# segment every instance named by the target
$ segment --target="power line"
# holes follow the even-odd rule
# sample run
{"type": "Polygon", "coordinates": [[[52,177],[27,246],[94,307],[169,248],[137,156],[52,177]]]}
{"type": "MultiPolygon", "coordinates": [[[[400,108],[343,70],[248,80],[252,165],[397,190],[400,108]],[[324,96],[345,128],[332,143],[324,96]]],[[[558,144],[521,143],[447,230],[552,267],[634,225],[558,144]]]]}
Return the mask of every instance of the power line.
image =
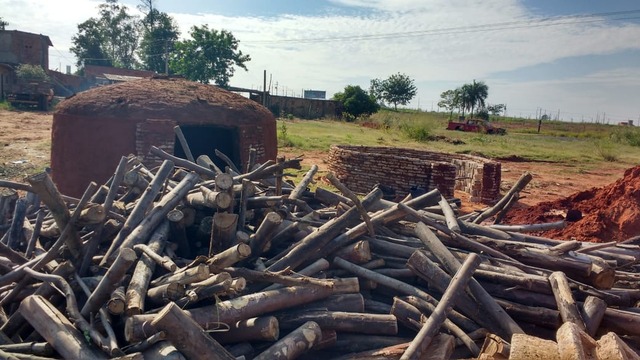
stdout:
{"type": "Polygon", "coordinates": [[[615,12],[584,14],[565,16],[551,17],[538,19],[524,20],[513,21],[498,23],[456,27],[400,32],[356,35],[307,38],[301,38],[289,39],[242,41],[246,44],[281,43],[297,43],[339,41],[352,41],[375,40],[406,37],[429,36],[456,34],[472,32],[482,32],[528,28],[599,22],[610,20],[615,21],[640,19],[640,9],[636,10],[631,10],[615,12]],[[608,17],[621,16],[634,14],[639,16],[624,17],[608,19],[608,17]]]}

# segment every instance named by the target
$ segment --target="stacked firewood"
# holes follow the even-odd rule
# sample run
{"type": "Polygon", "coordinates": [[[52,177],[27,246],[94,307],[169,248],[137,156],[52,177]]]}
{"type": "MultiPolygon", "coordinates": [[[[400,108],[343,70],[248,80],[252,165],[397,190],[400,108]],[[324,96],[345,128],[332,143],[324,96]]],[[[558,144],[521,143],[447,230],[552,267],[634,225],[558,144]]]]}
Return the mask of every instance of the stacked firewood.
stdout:
{"type": "Polygon", "coordinates": [[[318,169],[314,165],[297,185],[283,181],[289,168],[300,168],[300,159],[270,161],[238,169],[223,153],[218,156],[229,165],[222,171],[206,156],[181,160],[154,147],[151,152],[165,161],[158,169],[148,169],[133,157],[124,157],[106,185],[91,184],[79,200],[60,194],[46,172],[31,176],[23,183],[0,181],[0,301],[0,357],[10,359],[101,359],[105,358],[160,359],[433,359],[466,358],[499,359],[567,358],[632,359],[640,345],[640,312],[635,306],[640,297],[637,268],[640,248],[632,242],[595,244],[541,238],[524,233],[539,227],[486,225],[490,219],[499,219],[531,178],[527,173],[495,207],[458,217],[455,204],[435,190],[397,202],[384,200],[378,188],[359,198],[330,174],[326,177],[338,191],[308,189],[318,169]]]}

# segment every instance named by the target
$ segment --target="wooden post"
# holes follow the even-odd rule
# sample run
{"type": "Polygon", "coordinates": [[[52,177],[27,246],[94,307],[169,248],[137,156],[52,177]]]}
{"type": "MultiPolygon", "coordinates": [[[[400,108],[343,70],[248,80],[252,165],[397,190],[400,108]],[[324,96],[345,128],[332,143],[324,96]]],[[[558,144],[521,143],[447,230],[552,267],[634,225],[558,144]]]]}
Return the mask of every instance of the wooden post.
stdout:
{"type": "Polygon", "coordinates": [[[572,294],[566,275],[562,272],[554,272],[549,276],[549,280],[557,305],[559,311],[563,321],[573,323],[583,331],[587,331],[585,325],[572,294]]]}
{"type": "Polygon", "coordinates": [[[322,336],[322,331],[319,325],[313,321],[309,321],[299,327],[278,341],[266,350],[254,358],[254,360],[292,360],[297,358],[304,353],[309,350],[321,340],[322,336]]]}
{"type": "Polygon", "coordinates": [[[466,287],[475,270],[480,263],[480,259],[476,254],[471,253],[456,273],[451,282],[434,311],[423,326],[402,356],[400,360],[420,359],[426,349],[430,344],[435,335],[439,332],[440,327],[455,304],[455,300],[466,287]]]}
{"type": "Polygon", "coordinates": [[[19,309],[22,315],[51,346],[65,359],[106,359],[105,354],[87,344],[86,340],[82,334],[73,326],[67,318],[50,303],[45,299],[40,296],[33,295],[24,299],[21,303],[19,309]]]}
{"type": "Polygon", "coordinates": [[[216,341],[212,338],[190,317],[174,303],[171,303],[162,309],[151,323],[152,327],[160,331],[164,331],[166,335],[167,340],[173,344],[177,349],[189,359],[200,360],[235,360],[235,357],[229,353],[216,341]]]}

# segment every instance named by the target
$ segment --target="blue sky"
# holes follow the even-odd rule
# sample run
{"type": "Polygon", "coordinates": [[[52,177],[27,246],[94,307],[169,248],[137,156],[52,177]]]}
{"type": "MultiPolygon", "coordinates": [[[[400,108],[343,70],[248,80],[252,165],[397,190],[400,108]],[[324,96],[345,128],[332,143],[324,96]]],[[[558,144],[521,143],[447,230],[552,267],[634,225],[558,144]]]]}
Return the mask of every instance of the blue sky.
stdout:
{"type": "MultiPolygon", "coordinates": [[[[592,121],[605,117],[611,123],[631,119],[640,123],[640,2],[633,0],[272,0],[181,0],[158,0],[157,7],[175,17],[185,38],[192,25],[208,24],[212,28],[230,30],[240,41],[240,49],[251,56],[247,72],[239,69],[231,81],[234,86],[258,88],[262,86],[262,75],[265,68],[271,79],[271,90],[279,94],[298,95],[305,89],[326,90],[329,95],[341,90],[347,85],[359,85],[366,89],[371,78],[385,78],[397,72],[408,74],[418,87],[418,95],[409,106],[426,110],[436,109],[440,93],[474,80],[484,80],[489,87],[488,103],[506,103],[509,114],[533,117],[540,109],[568,121],[592,121]]],[[[68,51],[77,24],[97,14],[98,0],[68,0],[64,2],[37,0],[0,0],[0,16],[10,23],[10,28],[50,35],[54,46],[50,51],[50,67],[63,68],[76,62],[68,51]]],[[[135,13],[138,1],[122,1],[135,13]]]]}

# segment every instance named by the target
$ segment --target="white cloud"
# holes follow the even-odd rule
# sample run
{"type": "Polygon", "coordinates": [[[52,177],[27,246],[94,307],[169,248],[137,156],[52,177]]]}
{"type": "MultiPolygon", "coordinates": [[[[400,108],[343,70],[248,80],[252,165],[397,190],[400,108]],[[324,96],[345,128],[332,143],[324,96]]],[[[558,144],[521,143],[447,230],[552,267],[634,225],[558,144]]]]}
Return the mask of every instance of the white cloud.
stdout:
{"type": "MultiPolygon", "coordinates": [[[[231,82],[236,86],[261,87],[263,68],[273,75],[273,81],[298,93],[304,88],[326,89],[329,95],[351,83],[367,87],[370,78],[384,78],[393,73],[402,72],[414,78],[419,87],[419,96],[423,103],[434,101],[445,88],[438,88],[436,84],[468,82],[474,79],[491,81],[492,74],[517,70],[566,58],[604,54],[640,49],[640,24],[606,21],[578,22],[568,18],[562,26],[542,23],[517,0],[333,0],[334,5],[358,7],[363,10],[354,16],[336,14],[317,16],[286,15],[279,17],[232,17],[209,13],[172,13],[185,37],[192,25],[209,24],[211,28],[231,30],[240,41],[240,49],[252,56],[248,72],[239,69],[231,82]],[[326,39],[306,42],[301,39],[326,39]],[[381,39],[368,39],[377,34],[381,39]],[[349,38],[344,41],[335,38],[349,38]]],[[[14,28],[50,35],[57,50],[50,51],[53,56],[68,49],[77,24],[97,14],[98,0],[72,0],[61,2],[31,0],[0,0],[0,8],[10,9],[4,16],[14,28]]],[[[504,83],[492,80],[490,98],[500,102],[530,104],[530,108],[557,101],[566,104],[576,98],[574,108],[589,112],[597,111],[600,97],[627,98],[611,85],[610,94],[594,94],[592,90],[574,87],[575,93],[567,92],[559,93],[559,84],[551,82],[539,83],[504,83]],[[563,95],[556,100],[551,94],[563,95]],[[590,101],[581,105],[582,98],[590,101]]],[[[638,94],[639,87],[620,74],[622,70],[611,69],[576,81],[595,81],[599,77],[628,91],[630,86],[638,94]]],[[[640,111],[634,103],[615,105],[623,113],[633,114],[640,111]]],[[[68,62],[57,58],[51,65],[68,62]]],[[[74,60],[67,51],[67,58],[74,60]]]]}

